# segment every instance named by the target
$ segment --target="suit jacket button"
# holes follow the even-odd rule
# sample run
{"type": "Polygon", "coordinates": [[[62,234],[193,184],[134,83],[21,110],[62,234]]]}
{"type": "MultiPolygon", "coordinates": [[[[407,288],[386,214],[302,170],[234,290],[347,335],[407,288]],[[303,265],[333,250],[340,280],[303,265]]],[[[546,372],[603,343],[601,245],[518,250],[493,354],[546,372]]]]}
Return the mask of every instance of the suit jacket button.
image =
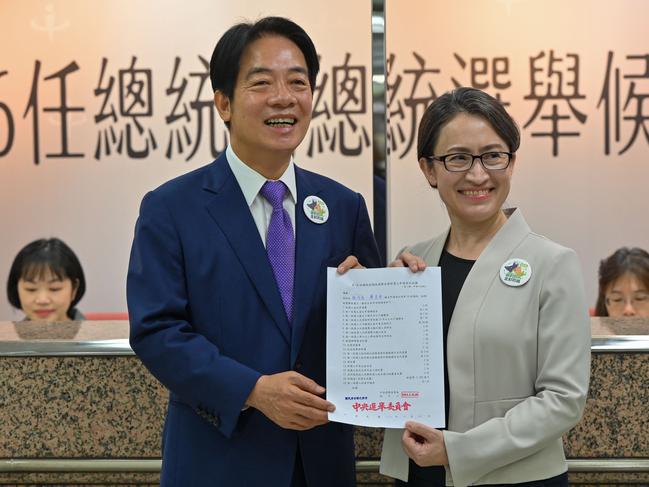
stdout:
{"type": "Polygon", "coordinates": [[[302,368],[302,364],[299,360],[295,362],[294,370],[296,370],[296,371],[301,369],[302,368]]]}

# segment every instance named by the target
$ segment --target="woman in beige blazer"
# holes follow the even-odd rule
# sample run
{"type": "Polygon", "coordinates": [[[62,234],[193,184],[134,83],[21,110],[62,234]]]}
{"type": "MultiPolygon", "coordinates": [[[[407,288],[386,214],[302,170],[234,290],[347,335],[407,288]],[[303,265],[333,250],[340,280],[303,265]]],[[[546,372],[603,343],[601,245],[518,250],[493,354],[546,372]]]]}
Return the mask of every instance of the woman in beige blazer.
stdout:
{"type": "Polygon", "coordinates": [[[426,111],[420,123],[417,148],[420,167],[432,188],[437,188],[450,216],[450,229],[434,239],[414,245],[401,253],[393,265],[408,265],[414,272],[430,265],[442,267],[443,316],[446,347],[447,430],[442,431],[414,422],[406,423],[406,430],[386,430],[380,471],[415,486],[444,485],[466,486],[485,485],[568,486],[561,436],[576,424],[582,414],[587,394],[590,365],[590,328],[580,269],[575,252],[531,231],[519,209],[502,210],[510,185],[520,139],[519,128],[496,99],[474,88],[460,88],[438,98],[426,111]]]}

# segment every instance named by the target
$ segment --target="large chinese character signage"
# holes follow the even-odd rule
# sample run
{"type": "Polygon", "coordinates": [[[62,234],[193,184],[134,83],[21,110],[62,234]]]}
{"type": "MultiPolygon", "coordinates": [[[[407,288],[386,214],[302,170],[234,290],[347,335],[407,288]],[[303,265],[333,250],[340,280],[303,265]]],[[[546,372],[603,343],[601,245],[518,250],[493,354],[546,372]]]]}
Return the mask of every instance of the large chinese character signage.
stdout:
{"type": "MultiPolygon", "coordinates": [[[[25,0],[18,2],[0,2],[0,203],[1,209],[0,274],[5,276],[16,252],[29,241],[42,237],[56,236],[67,242],[79,255],[88,277],[88,292],[79,306],[86,311],[125,311],[124,283],[134,223],[143,194],[166,180],[213,161],[228,145],[228,132],[215,110],[209,74],[209,58],[220,35],[234,23],[270,15],[284,15],[301,24],[314,40],[322,65],[314,94],[313,122],[295,157],[297,165],[328,175],[362,193],[372,208],[371,69],[371,5],[340,0],[247,2],[204,0],[182,2],[153,0],[94,2],[25,0]],[[346,35],[332,35],[332,27],[346,35]]],[[[1,299],[0,320],[20,317],[1,299]]]]}
{"type": "Polygon", "coordinates": [[[460,85],[481,88],[499,99],[518,122],[522,135],[508,203],[522,208],[533,230],[576,249],[581,257],[589,299],[594,303],[599,260],[623,245],[649,248],[649,227],[646,223],[646,182],[649,178],[649,48],[645,22],[649,15],[649,4],[632,0],[610,3],[602,0],[550,1],[505,0],[409,1],[386,0],[386,28],[389,203],[389,243],[392,254],[404,245],[436,235],[448,225],[447,215],[435,191],[430,189],[419,170],[416,155],[417,125],[426,106],[443,93],[460,85]]]}

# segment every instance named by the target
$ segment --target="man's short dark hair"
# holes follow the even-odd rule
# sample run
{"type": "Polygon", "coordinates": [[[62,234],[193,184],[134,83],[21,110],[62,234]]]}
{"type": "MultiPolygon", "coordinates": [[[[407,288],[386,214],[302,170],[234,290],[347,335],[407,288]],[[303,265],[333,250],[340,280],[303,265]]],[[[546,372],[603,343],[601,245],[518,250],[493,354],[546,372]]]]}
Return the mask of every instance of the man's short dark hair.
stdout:
{"type": "Polygon", "coordinates": [[[68,278],[72,281],[73,289],[76,285],[76,293],[67,311],[70,318],[70,312],[82,298],[85,292],[86,286],[84,274],[80,262],[71,248],[58,238],[49,239],[41,239],[31,242],[19,251],[11,266],[7,282],[7,298],[11,305],[17,309],[21,309],[21,305],[18,292],[18,281],[22,278],[26,280],[34,280],[42,276],[48,271],[61,280],[68,278]]]}
{"type": "Polygon", "coordinates": [[[253,42],[264,36],[280,36],[289,39],[299,48],[305,58],[311,90],[315,89],[316,78],[319,70],[319,61],[315,47],[310,37],[300,26],[288,19],[281,17],[265,17],[254,23],[239,23],[227,30],[219,40],[212,54],[210,62],[210,75],[213,91],[220,91],[232,101],[234,90],[241,63],[241,58],[246,47],[253,42]]]}

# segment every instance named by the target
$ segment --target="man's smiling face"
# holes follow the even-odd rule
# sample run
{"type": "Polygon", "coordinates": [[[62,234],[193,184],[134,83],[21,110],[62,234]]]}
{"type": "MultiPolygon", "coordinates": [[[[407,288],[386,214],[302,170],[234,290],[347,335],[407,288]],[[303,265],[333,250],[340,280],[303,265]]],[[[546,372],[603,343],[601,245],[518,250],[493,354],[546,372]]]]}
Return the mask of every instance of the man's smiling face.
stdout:
{"type": "Polygon", "coordinates": [[[278,165],[287,164],[293,152],[305,136],[311,119],[312,95],[305,58],[296,44],[283,36],[269,35],[260,38],[248,45],[243,53],[232,100],[217,92],[216,105],[223,120],[230,123],[230,136],[233,150],[242,161],[263,173],[262,167],[272,170],[278,165]]]}

